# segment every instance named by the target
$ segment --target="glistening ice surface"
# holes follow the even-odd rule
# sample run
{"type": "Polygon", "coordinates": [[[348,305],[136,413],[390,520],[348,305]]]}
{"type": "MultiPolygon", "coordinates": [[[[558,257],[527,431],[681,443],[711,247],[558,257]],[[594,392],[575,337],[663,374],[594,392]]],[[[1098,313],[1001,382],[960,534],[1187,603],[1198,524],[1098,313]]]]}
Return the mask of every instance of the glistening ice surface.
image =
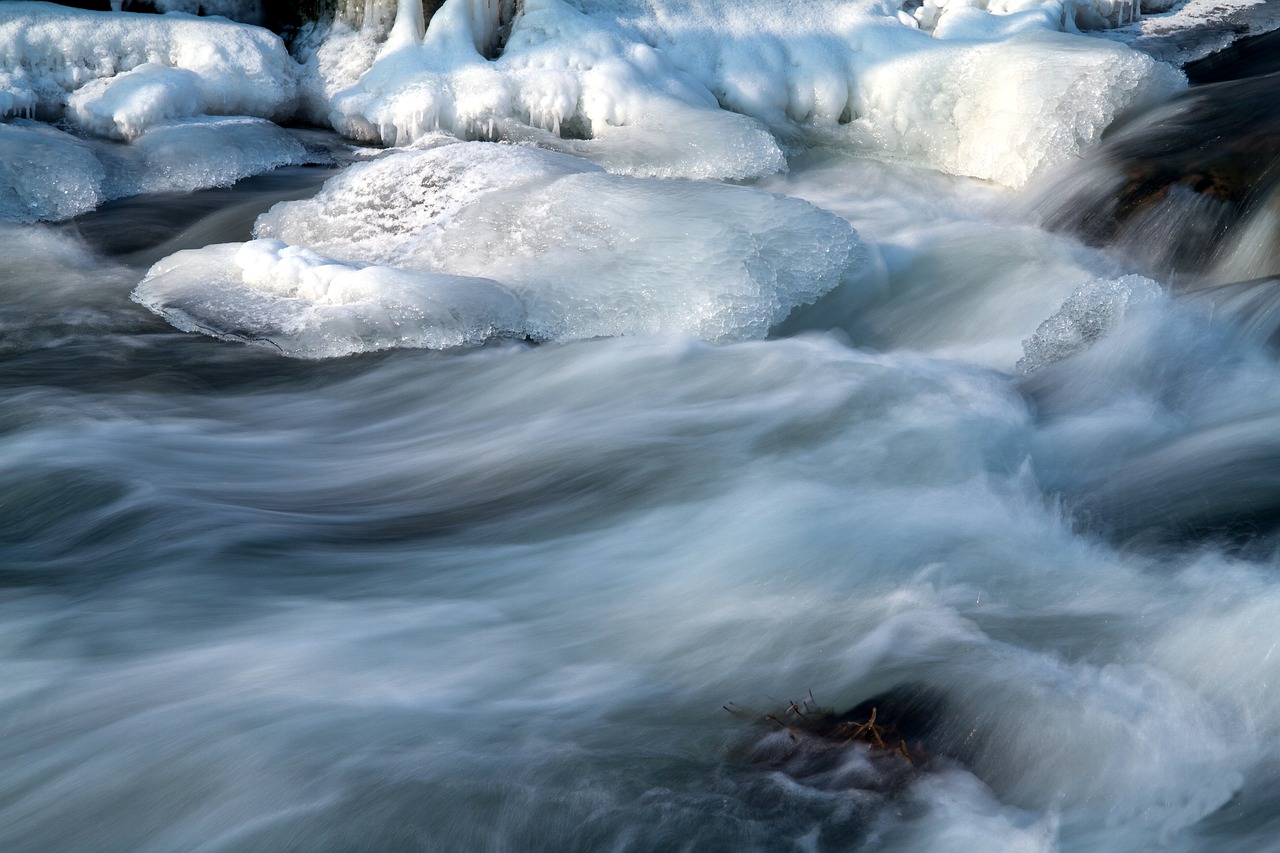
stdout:
{"type": "MultiPolygon", "coordinates": [[[[1274,849],[1280,825],[1280,664],[1274,632],[1280,613],[1280,326],[1273,148],[1254,107],[1276,81],[1265,75],[1186,88],[1183,72],[1111,39],[1070,31],[1137,15],[1133,4],[604,0],[446,3],[424,30],[409,0],[395,21],[384,3],[298,41],[296,62],[271,32],[218,19],[62,10],[42,2],[3,5],[0,68],[0,402],[0,851],[700,850],[825,851],[1253,851],[1274,849]],[[280,127],[278,109],[401,148],[356,150],[330,132],[280,127]]],[[[218,9],[249,18],[255,4],[226,1],[218,9]]]]}

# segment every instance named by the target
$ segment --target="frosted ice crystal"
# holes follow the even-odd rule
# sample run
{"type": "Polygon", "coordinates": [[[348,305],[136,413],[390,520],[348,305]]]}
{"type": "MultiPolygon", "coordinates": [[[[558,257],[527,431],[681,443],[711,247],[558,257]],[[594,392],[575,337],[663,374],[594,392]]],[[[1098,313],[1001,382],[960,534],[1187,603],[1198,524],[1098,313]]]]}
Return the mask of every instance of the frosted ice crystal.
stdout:
{"type": "Polygon", "coordinates": [[[1080,287],[1064,302],[1061,308],[1039,326],[1033,336],[1023,342],[1025,356],[1016,363],[1019,370],[1028,374],[1083,350],[1113,327],[1122,319],[1131,305],[1158,297],[1162,292],[1159,284],[1142,276],[1130,275],[1114,280],[1100,280],[1080,287]]]}

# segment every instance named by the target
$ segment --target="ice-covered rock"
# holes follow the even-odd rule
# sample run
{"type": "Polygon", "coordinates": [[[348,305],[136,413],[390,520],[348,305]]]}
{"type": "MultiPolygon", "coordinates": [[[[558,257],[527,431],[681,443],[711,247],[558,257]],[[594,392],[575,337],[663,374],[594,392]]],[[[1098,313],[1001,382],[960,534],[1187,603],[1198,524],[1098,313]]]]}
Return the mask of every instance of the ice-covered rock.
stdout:
{"type": "Polygon", "coordinates": [[[1014,31],[1032,29],[1050,29],[1072,32],[1122,27],[1140,20],[1144,5],[1137,0],[922,0],[908,0],[903,5],[915,25],[939,38],[980,38],[996,33],[1007,34],[1014,31]]]}
{"type": "Polygon", "coordinates": [[[81,138],[41,123],[25,120],[0,123],[0,219],[19,222],[60,221],[82,214],[109,200],[148,192],[183,191],[230,185],[243,178],[309,159],[306,149],[292,134],[264,119],[199,117],[154,126],[128,144],[81,138]]]}
{"type": "Polygon", "coordinates": [[[379,264],[496,278],[518,295],[527,307],[526,333],[537,339],[556,340],[649,333],[695,335],[712,341],[763,336],[796,306],[814,301],[866,262],[867,254],[848,222],[800,200],[724,184],[633,178],[609,174],[577,158],[532,148],[466,142],[399,154],[347,169],[311,200],[281,203],[259,219],[255,234],[306,246],[335,257],[379,264]]]}
{"type": "Polygon", "coordinates": [[[304,163],[309,158],[306,149],[296,138],[275,124],[263,119],[244,117],[199,117],[155,126],[123,150],[113,149],[115,165],[109,172],[106,190],[110,199],[150,192],[187,192],[205,188],[229,186],[244,178],[284,166],[304,163]]]}
{"type": "Polygon", "coordinates": [[[339,261],[274,240],[259,240],[241,244],[225,244],[180,252],[155,264],[133,293],[133,299],[164,317],[177,328],[274,348],[291,357],[322,358],[401,347],[441,349],[482,343],[492,336],[521,334],[524,318],[523,304],[509,291],[492,280],[339,261]]]}
{"type": "Polygon", "coordinates": [[[63,220],[93,209],[105,200],[104,186],[106,171],[91,144],[51,127],[34,122],[21,120],[10,123],[0,123],[0,219],[27,223],[45,220],[63,220]]]}
{"type": "Polygon", "coordinates": [[[440,128],[466,139],[525,141],[591,158],[613,172],[643,176],[744,178],[783,169],[779,144],[836,144],[1015,186],[1094,144],[1116,115],[1139,101],[1171,91],[1185,82],[1178,73],[1120,44],[1056,33],[1076,26],[1061,4],[1001,2],[999,16],[970,3],[941,15],[939,6],[920,6],[937,36],[901,24],[894,4],[871,0],[530,0],[517,4],[473,0],[446,0],[419,43],[414,25],[389,38],[367,72],[355,82],[358,51],[314,63],[308,89],[312,103],[328,102],[333,126],[353,137],[401,146],[440,128]]]}
{"type": "Polygon", "coordinates": [[[314,200],[281,203],[259,219],[254,243],[179,253],[155,265],[134,297],[183,329],[274,346],[290,356],[321,357],[399,346],[440,348],[478,343],[496,334],[558,341],[633,334],[686,334],[719,341],[763,336],[793,309],[830,291],[866,263],[867,251],[846,221],[797,199],[722,184],[641,179],[613,175],[579,158],[533,148],[483,143],[455,143],[428,150],[402,152],[349,168],[331,180],[314,200]]]}
{"type": "Polygon", "coordinates": [[[151,122],[192,115],[194,108],[213,115],[246,115],[281,120],[293,114],[297,105],[297,68],[278,36],[263,29],[218,18],[197,18],[186,15],[148,15],[81,10],[46,2],[0,2],[0,108],[48,119],[63,118],[88,130],[116,135],[136,135],[151,122]],[[68,99],[84,87],[90,88],[66,110],[68,99]]]}
{"type": "Polygon", "coordinates": [[[675,68],[662,52],[624,36],[605,18],[588,17],[559,0],[524,0],[504,39],[504,8],[514,4],[449,0],[434,16],[420,44],[414,22],[393,31],[376,62],[355,86],[334,94],[329,119],[337,130],[355,138],[400,146],[441,128],[465,139],[524,139],[600,160],[617,172],[644,176],[743,178],[774,172],[786,166],[772,134],[751,118],[721,111],[711,93],[675,68]]]}

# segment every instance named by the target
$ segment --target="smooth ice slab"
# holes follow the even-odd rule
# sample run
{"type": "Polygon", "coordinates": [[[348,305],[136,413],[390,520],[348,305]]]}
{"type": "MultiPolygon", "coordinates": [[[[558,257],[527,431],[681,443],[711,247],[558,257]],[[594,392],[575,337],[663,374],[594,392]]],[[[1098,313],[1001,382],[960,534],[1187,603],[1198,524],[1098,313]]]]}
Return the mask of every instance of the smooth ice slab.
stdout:
{"type": "Polygon", "coordinates": [[[133,299],[184,331],[197,331],[220,338],[276,348],[285,355],[304,358],[322,358],[401,347],[441,349],[482,343],[492,336],[517,334],[524,323],[521,302],[504,287],[490,280],[335,261],[304,248],[289,246],[277,240],[258,240],[243,244],[225,244],[177,253],[154,265],[133,293],[133,299]]]}
{"type": "Polygon", "coordinates": [[[373,263],[497,278],[521,297],[527,308],[526,332],[536,339],[561,340],[632,334],[689,334],[713,341],[763,336],[797,306],[815,301],[867,264],[868,253],[847,221],[800,200],[723,184],[631,178],[609,174],[580,159],[538,149],[463,142],[431,150],[400,153],[346,170],[311,200],[279,204],[259,219],[256,235],[304,245],[333,256],[373,263]]]}

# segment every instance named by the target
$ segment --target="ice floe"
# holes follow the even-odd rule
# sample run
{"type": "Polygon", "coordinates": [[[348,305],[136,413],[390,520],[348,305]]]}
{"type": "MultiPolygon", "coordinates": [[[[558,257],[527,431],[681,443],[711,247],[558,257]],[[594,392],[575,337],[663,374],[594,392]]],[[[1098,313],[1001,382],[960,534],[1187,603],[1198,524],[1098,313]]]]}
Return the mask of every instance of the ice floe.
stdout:
{"type": "MultiPolygon", "coordinates": [[[[221,272],[202,281],[197,273],[205,267],[230,270],[231,249],[221,247],[181,255],[180,288],[171,286],[176,259],[160,262],[140,288],[138,300],[187,328],[207,328],[224,337],[271,340],[290,354],[317,354],[319,349],[280,343],[284,313],[306,326],[313,314],[296,307],[309,299],[290,290],[298,264],[350,264],[387,271],[360,273],[382,302],[399,304],[403,277],[438,273],[498,280],[522,305],[522,322],[513,326],[506,308],[489,318],[487,329],[551,341],[634,334],[680,334],[717,341],[761,337],[799,305],[809,303],[847,280],[852,288],[869,255],[848,222],[800,200],[718,183],[641,179],[612,175],[581,159],[539,149],[484,143],[456,143],[429,150],[401,152],[350,168],[330,181],[314,199],[279,204],[258,220],[256,253],[272,252],[283,259],[229,285],[221,272]]],[[[404,335],[383,325],[413,325],[406,317],[383,318],[351,351],[395,345],[438,346],[429,335],[416,344],[395,343],[404,335]]],[[[435,299],[469,313],[473,298],[456,289],[435,299]]],[[[423,322],[436,325],[435,315],[422,314],[423,322]]],[[[466,335],[448,346],[475,342],[466,335]]]]}

